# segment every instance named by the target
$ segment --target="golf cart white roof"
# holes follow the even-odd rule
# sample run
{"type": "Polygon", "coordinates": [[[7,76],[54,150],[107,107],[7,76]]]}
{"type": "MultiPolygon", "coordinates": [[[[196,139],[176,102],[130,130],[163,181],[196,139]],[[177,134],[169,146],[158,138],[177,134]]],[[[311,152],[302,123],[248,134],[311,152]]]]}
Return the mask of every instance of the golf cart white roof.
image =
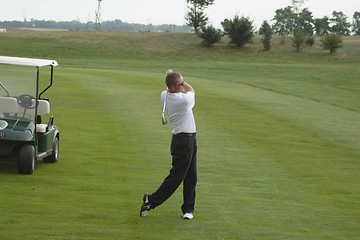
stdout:
{"type": "Polygon", "coordinates": [[[56,60],[39,59],[29,58],[12,57],[4,56],[0,56],[0,64],[7,64],[25,66],[32,66],[36,67],[51,66],[58,66],[58,64],[56,60]]]}

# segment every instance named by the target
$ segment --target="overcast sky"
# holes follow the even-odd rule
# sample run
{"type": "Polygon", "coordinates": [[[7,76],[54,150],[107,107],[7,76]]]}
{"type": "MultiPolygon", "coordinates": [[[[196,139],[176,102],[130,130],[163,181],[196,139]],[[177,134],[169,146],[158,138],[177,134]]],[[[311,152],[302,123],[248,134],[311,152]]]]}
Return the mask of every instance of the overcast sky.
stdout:
{"type": "MultiPolygon", "coordinates": [[[[0,0],[0,21],[10,20],[21,20],[28,19],[64,21],[78,20],[82,22],[95,21],[95,11],[97,8],[98,0],[0,0]]],[[[102,20],[113,20],[118,19],[125,22],[131,23],[152,24],[156,25],[165,24],[172,24],[181,25],[185,24],[184,16],[187,11],[187,5],[186,0],[101,0],[102,16],[102,20]]],[[[220,22],[227,18],[232,18],[236,15],[248,17],[255,22],[255,26],[260,26],[263,20],[271,20],[275,14],[275,10],[291,5],[291,0],[215,0],[213,5],[209,7],[206,11],[209,18],[209,23],[220,28],[220,22]]],[[[315,18],[321,18],[325,16],[331,17],[334,10],[341,11],[348,17],[348,21],[352,21],[352,16],[355,11],[360,11],[360,0],[307,0],[304,6],[310,10],[315,18]]]]}

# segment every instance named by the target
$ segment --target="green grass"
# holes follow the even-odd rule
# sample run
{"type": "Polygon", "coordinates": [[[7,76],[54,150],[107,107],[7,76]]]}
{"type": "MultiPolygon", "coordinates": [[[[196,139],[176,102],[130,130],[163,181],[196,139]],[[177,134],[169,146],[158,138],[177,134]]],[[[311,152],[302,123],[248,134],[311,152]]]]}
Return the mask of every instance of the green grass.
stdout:
{"type": "Polygon", "coordinates": [[[261,51],[258,41],[242,50],[227,45],[226,40],[212,49],[203,49],[200,45],[201,40],[190,34],[165,33],[69,32],[34,32],[11,30],[0,36],[0,55],[53,58],[61,63],[55,72],[55,83],[49,94],[56,125],[60,128],[60,159],[55,165],[38,162],[36,170],[32,176],[17,175],[14,163],[0,163],[0,239],[170,239],[304,239],[357,239],[360,232],[359,184],[360,134],[360,88],[358,77],[360,73],[360,38],[350,37],[345,39],[345,47],[332,56],[315,46],[296,54],[289,45],[279,46],[274,39],[273,48],[269,53],[261,51]],[[166,203],[153,211],[145,218],[139,218],[138,213],[143,193],[154,191],[167,174],[170,167],[170,127],[161,125],[160,91],[164,88],[163,79],[166,68],[181,71],[186,79],[196,89],[197,97],[194,111],[198,127],[199,175],[195,220],[182,221],[180,208],[183,194],[180,188],[166,203]]]}

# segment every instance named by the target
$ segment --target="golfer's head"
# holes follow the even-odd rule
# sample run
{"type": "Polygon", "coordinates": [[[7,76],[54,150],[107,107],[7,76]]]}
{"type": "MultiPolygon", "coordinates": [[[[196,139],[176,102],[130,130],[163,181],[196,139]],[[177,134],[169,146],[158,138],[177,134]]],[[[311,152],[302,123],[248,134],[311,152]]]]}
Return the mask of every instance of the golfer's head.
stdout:
{"type": "Polygon", "coordinates": [[[184,84],[184,82],[183,78],[181,74],[176,72],[172,72],[166,75],[166,77],[165,82],[169,91],[172,92],[181,92],[184,84]]]}

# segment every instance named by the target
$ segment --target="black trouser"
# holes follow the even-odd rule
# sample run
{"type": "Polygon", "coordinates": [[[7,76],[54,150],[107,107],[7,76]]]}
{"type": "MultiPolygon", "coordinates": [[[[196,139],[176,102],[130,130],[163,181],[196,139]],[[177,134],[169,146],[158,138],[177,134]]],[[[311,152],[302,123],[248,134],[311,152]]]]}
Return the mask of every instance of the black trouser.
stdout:
{"type": "Polygon", "coordinates": [[[197,180],[197,150],[196,133],[179,133],[181,134],[172,135],[171,149],[172,161],[172,167],[168,176],[164,180],[155,193],[151,194],[148,198],[152,209],[158,206],[168,199],[176,190],[183,181],[183,204],[181,208],[183,213],[192,212],[194,211],[195,199],[195,191],[197,180]]]}

